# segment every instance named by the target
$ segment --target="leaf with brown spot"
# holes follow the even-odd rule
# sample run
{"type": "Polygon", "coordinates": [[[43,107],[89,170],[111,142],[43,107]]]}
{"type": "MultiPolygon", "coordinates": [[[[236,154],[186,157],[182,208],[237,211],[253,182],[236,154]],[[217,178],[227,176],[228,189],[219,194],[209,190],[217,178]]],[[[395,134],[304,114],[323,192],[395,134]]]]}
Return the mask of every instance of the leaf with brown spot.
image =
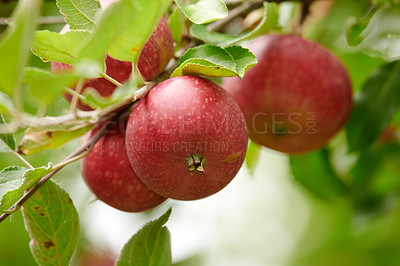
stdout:
{"type": "Polygon", "coordinates": [[[27,155],[40,151],[48,149],[56,149],[62,146],[66,143],[81,136],[87,132],[92,128],[92,125],[86,121],[79,121],[73,121],[69,123],[58,125],[50,128],[42,127],[29,127],[25,132],[25,134],[18,148],[18,152],[27,155]]]}
{"type": "Polygon", "coordinates": [[[55,244],[51,241],[44,241],[44,247],[47,251],[48,250],[52,247],[55,247],[55,244]]]}
{"type": "Polygon", "coordinates": [[[39,265],[69,265],[72,256],[75,250],[77,244],[79,233],[79,222],[77,212],[68,194],[61,188],[49,179],[25,204],[22,209],[26,228],[31,238],[30,247],[33,255],[36,261],[39,265]]]}

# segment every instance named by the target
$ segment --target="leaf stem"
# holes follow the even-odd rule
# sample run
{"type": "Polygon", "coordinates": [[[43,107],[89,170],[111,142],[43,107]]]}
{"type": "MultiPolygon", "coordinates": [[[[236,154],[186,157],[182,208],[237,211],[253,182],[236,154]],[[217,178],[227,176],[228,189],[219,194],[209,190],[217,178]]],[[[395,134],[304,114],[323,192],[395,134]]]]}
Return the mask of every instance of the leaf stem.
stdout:
{"type": "Polygon", "coordinates": [[[34,168],[22,155],[17,152],[13,150],[12,153],[22,162],[29,168],[31,169],[35,169],[34,168]]]}
{"type": "Polygon", "coordinates": [[[71,112],[76,118],[76,114],[78,102],[78,96],[76,95],[81,94],[81,93],[84,83],[85,78],[80,78],[75,88],[75,92],[77,92],[72,95],[71,106],[71,112]]]}
{"type": "Polygon", "coordinates": [[[104,78],[118,87],[121,87],[122,85],[122,84],[107,74],[102,72],[100,72],[100,75],[104,78]]]}

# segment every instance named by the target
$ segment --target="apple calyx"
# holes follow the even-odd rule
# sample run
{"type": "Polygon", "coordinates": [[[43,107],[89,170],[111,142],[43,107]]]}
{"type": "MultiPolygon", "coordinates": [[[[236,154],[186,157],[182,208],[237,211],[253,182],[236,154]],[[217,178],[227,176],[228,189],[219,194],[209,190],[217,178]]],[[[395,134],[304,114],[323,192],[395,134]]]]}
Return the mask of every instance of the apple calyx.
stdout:
{"type": "Polygon", "coordinates": [[[187,159],[186,163],[189,171],[192,172],[205,173],[205,171],[204,166],[206,161],[204,157],[198,154],[193,154],[195,155],[190,155],[187,159]]]}

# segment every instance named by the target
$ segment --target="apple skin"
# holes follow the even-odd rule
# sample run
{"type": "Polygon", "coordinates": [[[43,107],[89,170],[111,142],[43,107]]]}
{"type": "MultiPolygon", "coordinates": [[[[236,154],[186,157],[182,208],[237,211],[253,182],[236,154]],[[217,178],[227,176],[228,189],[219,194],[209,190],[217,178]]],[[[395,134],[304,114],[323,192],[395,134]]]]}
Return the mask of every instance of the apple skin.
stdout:
{"type": "Polygon", "coordinates": [[[216,84],[206,79],[194,76],[179,76],[167,80],[159,84],[150,91],[145,98],[141,99],[134,108],[128,121],[126,133],[126,142],[127,154],[132,167],[146,186],[165,197],[181,200],[195,200],[209,196],[221,190],[234,178],[244,161],[248,140],[245,120],[238,106],[230,95],[216,84]]]}
{"type": "MultiPolygon", "coordinates": [[[[170,59],[173,57],[174,49],[174,44],[172,34],[166,19],[163,17],[160,21],[154,32],[144,46],[138,58],[138,69],[144,80],[149,81],[153,79],[163,72],[170,59]]],[[[130,62],[117,60],[107,55],[105,60],[106,70],[106,74],[121,83],[129,79],[132,72],[132,63],[130,62]]],[[[104,78],[95,78],[93,79],[88,79],[83,85],[81,93],[87,88],[91,87],[95,89],[104,97],[110,96],[116,88],[116,85],[115,85],[104,78]]],[[[51,68],[54,73],[71,70],[73,66],[58,62],[51,62],[51,68]]],[[[78,103],[78,108],[84,111],[94,110],[80,101],[78,103]]],[[[65,97],[70,103],[73,96],[69,94],[65,94],[65,97]]],[[[68,31],[68,26],[61,31],[61,33],[68,31]]]]}
{"type": "MultiPolygon", "coordinates": [[[[115,126],[100,139],[94,146],[90,153],[82,159],[81,169],[84,180],[90,189],[98,199],[111,206],[122,211],[131,212],[142,212],[154,208],[162,203],[167,199],[152,191],[143,184],[132,169],[126,154],[125,141],[125,134],[119,126],[115,126]]],[[[101,128],[97,126],[90,133],[91,138],[101,128]]],[[[87,141],[90,137],[87,133],[83,141],[87,141]]]]}
{"type": "Polygon", "coordinates": [[[261,145],[284,153],[297,154],[308,152],[323,147],[346,123],[350,115],[352,107],[352,88],[350,79],[344,66],[334,55],[321,46],[296,35],[266,35],[251,41],[248,48],[257,56],[258,64],[248,71],[243,79],[233,78],[224,78],[223,86],[236,100],[244,114],[248,127],[250,138],[261,145]]]}

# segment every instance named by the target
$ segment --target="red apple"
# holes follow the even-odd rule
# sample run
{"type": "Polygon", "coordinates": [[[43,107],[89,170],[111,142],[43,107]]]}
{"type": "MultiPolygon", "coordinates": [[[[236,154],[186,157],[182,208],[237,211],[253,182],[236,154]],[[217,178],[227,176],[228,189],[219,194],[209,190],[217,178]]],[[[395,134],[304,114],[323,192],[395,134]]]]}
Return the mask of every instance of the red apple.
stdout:
{"type": "MultiPolygon", "coordinates": [[[[165,68],[171,58],[172,58],[174,50],[172,33],[165,18],[163,17],[154,32],[144,46],[140,54],[138,61],[138,68],[144,80],[148,81],[153,79],[159,75],[165,68]]],[[[120,61],[107,56],[105,61],[106,69],[106,74],[121,83],[129,79],[132,71],[132,62],[120,61]]],[[[117,86],[103,78],[95,78],[86,81],[83,86],[82,93],[86,88],[91,87],[97,90],[99,94],[105,97],[110,96],[117,86]]],[[[51,67],[54,73],[62,71],[70,70],[73,66],[58,62],[51,62],[51,67]]],[[[79,101],[78,106],[79,109],[86,111],[92,110],[92,108],[79,101]]],[[[72,97],[69,93],[64,96],[70,102],[72,97]]],[[[62,32],[69,30],[66,27],[62,32]]]]}
{"type": "Polygon", "coordinates": [[[350,114],[352,106],[352,95],[351,82],[344,66],[336,57],[324,48],[315,43],[294,35],[267,35],[254,40],[250,43],[249,48],[255,55],[258,60],[258,64],[248,71],[243,79],[233,78],[225,78],[223,85],[238,103],[245,116],[249,131],[249,137],[258,143],[275,150],[287,153],[302,153],[311,151],[322,147],[344,126],[350,114]]]}
{"type": "Polygon", "coordinates": [[[171,78],[159,84],[150,91],[147,96],[139,101],[133,110],[128,121],[126,133],[126,140],[127,154],[133,169],[141,180],[151,189],[165,197],[181,200],[195,200],[209,196],[221,190],[233,179],[239,170],[244,160],[247,147],[247,132],[244,118],[238,106],[229,94],[216,84],[206,79],[194,76],[181,76],[171,78]]]}
{"type": "MultiPolygon", "coordinates": [[[[105,134],[94,146],[92,150],[82,161],[81,169],[83,178],[90,189],[96,196],[100,200],[109,205],[120,210],[130,212],[141,212],[156,207],[167,199],[152,191],[143,184],[132,169],[126,154],[125,141],[125,134],[119,126],[116,126],[105,134]]],[[[98,131],[99,126],[90,132],[91,137],[98,131]]]]}

